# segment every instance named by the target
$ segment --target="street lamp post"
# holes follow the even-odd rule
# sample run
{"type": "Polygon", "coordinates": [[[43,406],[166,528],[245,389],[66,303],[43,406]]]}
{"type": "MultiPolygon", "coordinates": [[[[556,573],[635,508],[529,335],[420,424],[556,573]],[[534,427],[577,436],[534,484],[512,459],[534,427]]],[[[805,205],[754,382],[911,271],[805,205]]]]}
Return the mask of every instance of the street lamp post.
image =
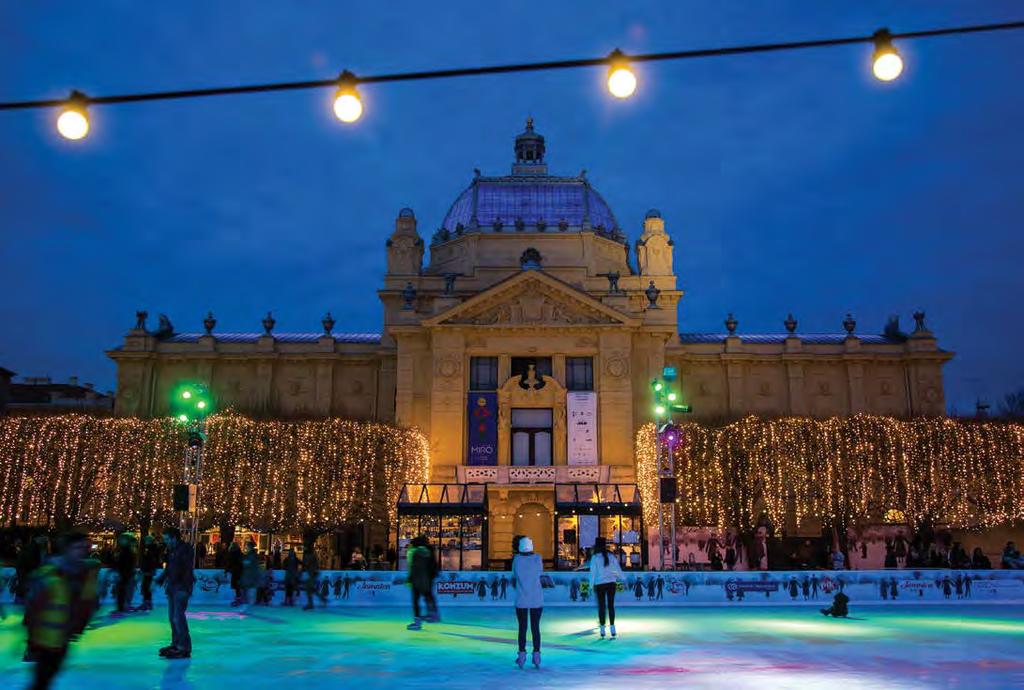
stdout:
{"type": "Polygon", "coordinates": [[[663,367],[662,379],[654,379],[651,384],[655,399],[654,411],[656,420],[656,459],[658,466],[659,536],[659,552],[662,568],[665,569],[665,505],[670,505],[668,557],[671,569],[675,570],[678,559],[676,540],[676,523],[675,504],[677,500],[677,488],[674,467],[674,454],[677,443],[681,441],[681,430],[673,421],[673,413],[691,413],[690,406],[681,403],[680,396],[674,389],[674,383],[678,377],[675,367],[663,367]]]}

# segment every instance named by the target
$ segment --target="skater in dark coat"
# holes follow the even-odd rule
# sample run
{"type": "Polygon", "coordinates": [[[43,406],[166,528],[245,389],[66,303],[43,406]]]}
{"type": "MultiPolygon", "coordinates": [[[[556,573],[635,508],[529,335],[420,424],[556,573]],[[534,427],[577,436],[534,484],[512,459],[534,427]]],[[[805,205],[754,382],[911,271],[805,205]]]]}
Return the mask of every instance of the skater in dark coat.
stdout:
{"type": "Polygon", "coordinates": [[[118,543],[115,555],[115,567],[118,577],[116,588],[116,611],[121,614],[129,612],[134,586],[134,578],[136,561],[135,554],[132,548],[132,538],[127,534],[123,534],[118,537],[118,543]]]}
{"type": "Polygon", "coordinates": [[[195,581],[194,572],[194,552],[191,545],[181,540],[181,531],[173,527],[164,528],[163,538],[167,548],[167,566],[157,580],[157,584],[165,587],[168,604],[168,615],[172,633],[172,641],[170,645],[161,649],[159,653],[163,658],[190,658],[192,645],[186,614],[189,600],[192,594],[195,581]]]}
{"type": "Polygon", "coordinates": [[[411,630],[421,630],[423,621],[434,622],[440,621],[436,600],[433,593],[434,581],[438,574],[436,558],[425,536],[420,535],[413,539],[406,555],[408,567],[408,581],[411,586],[414,620],[407,628],[411,630]],[[426,605],[426,616],[421,615],[420,602],[421,597],[426,605]]]}
{"type": "Polygon", "coordinates": [[[160,550],[152,535],[147,535],[144,539],[139,561],[140,572],[142,577],[141,590],[143,601],[142,610],[152,610],[152,585],[156,570],[160,567],[160,550]]]}
{"type": "Polygon", "coordinates": [[[235,593],[235,598],[231,605],[237,606],[242,602],[241,580],[243,567],[241,550],[236,542],[232,542],[229,547],[227,557],[226,571],[230,576],[230,585],[235,593]]]}
{"type": "Polygon", "coordinates": [[[796,600],[798,596],[798,583],[795,577],[792,577],[789,584],[789,592],[792,600],[796,600]]]}
{"type": "Polygon", "coordinates": [[[263,579],[262,574],[262,567],[254,544],[251,540],[247,545],[245,553],[242,559],[242,571],[240,581],[241,595],[241,600],[243,604],[247,604],[251,601],[250,594],[260,587],[263,579]]]}
{"type": "Polygon", "coordinates": [[[636,597],[638,601],[642,599],[644,594],[644,588],[643,581],[638,577],[634,584],[634,590],[636,597]]]}
{"type": "Polygon", "coordinates": [[[285,606],[294,606],[294,596],[299,584],[299,568],[300,564],[295,553],[294,549],[289,549],[283,563],[285,574],[284,580],[285,586],[285,606]]]}
{"type": "Polygon", "coordinates": [[[314,548],[309,548],[304,553],[302,564],[305,575],[305,589],[307,597],[307,603],[302,610],[310,610],[314,608],[313,601],[314,595],[318,595],[319,561],[314,548]]]}

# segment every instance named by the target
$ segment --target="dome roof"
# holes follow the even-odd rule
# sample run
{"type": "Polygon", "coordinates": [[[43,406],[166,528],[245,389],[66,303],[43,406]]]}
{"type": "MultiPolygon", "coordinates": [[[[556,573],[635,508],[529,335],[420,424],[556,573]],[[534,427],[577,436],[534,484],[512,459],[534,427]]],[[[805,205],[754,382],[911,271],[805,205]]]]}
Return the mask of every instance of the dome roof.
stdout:
{"type": "Polygon", "coordinates": [[[579,232],[585,230],[625,243],[626,239],[612,211],[602,196],[591,186],[584,173],[574,177],[549,176],[544,159],[544,138],[533,131],[531,119],[527,124],[527,130],[516,138],[516,160],[511,175],[498,177],[476,176],[469,186],[460,194],[450,208],[433,242],[443,242],[465,233],[486,232],[579,232]]]}

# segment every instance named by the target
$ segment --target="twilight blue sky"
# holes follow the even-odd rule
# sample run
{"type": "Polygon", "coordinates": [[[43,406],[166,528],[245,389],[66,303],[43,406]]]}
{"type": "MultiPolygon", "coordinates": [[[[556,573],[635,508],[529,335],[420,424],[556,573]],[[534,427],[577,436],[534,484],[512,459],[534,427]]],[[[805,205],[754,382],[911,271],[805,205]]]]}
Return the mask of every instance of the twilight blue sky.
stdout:
{"type": "MultiPolygon", "coordinates": [[[[332,120],[329,90],[93,108],[91,137],[75,144],[54,135],[52,111],[0,112],[0,264],[5,288],[0,303],[0,364],[25,375],[78,376],[112,388],[115,371],[102,351],[119,343],[137,308],[168,313],[178,330],[198,330],[208,308],[224,330],[255,330],[271,308],[281,330],[318,330],[321,314],[332,309],[342,330],[379,330],[376,290],[385,265],[383,246],[399,207],[412,206],[427,238],[477,167],[494,175],[508,171],[512,139],[529,113],[547,139],[551,171],[572,174],[584,167],[633,240],[649,207],[661,208],[676,244],[676,265],[683,289],[682,330],[720,330],[726,311],[735,311],[742,331],[778,331],[790,310],[804,331],[839,331],[844,314],[852,310],[864,332],[878,332],[891,312],[909,328],[913,309],[924,308],[942,346],[958,353],[946,370],[948,402],[964,412],[979,395],[992,400],[1024,383],[1021,255],[1024,31],[902,43],[906,72],[896,84],[882,85],[870,78],[868,46],[643,65],[637,97],[621,103],[606,96],[600,69],[364,87],[365,117],[353,128],[332,120]]],[[[886,25],[894,31],[1024,18],[1020,1],[917,0],[672,2],[366,2],[5,2],[0,9],[0,100],[64,96],[74,87],[91,94],[329,77],[346,68],[363,73],[603,55],[617,46],[629,53],[867,33],[886,25]]]]}

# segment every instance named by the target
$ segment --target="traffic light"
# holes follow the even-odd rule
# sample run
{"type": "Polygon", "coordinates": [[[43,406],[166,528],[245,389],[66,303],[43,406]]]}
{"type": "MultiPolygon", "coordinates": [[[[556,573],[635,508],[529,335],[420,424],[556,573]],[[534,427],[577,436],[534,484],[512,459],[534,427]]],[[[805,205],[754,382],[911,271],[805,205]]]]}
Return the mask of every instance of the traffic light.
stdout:
{"type": "Polygon", "coordinates": [[[681,403],[681,396],[674,388],[673,384],[677,378],[677,373],[675,367],[664,367],[661,378],[652,380],[651,387],[654,398],[653,412],[658,423],[670,421],[673,413],[691,413],[691,406],[681,403]]]}
{"type": "Polygon", "coordinates": [[[174,391],[171,403],[172,415],[181,423],[187,425],[201,420],[213,412],[214,407],[212,398],[206,386],[200,383],[190,382],[179,385],[174,391]]]}

